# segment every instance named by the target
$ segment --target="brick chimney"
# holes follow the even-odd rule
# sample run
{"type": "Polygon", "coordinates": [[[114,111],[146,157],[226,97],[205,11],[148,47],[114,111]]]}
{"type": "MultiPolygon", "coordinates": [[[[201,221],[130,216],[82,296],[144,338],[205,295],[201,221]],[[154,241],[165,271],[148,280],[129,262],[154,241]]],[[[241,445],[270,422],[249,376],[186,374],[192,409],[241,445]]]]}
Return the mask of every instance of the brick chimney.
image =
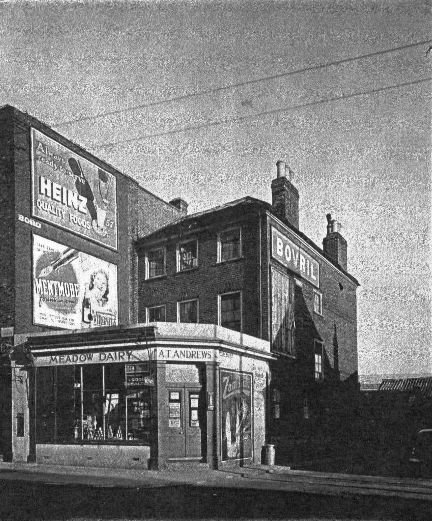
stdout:
{"type": "Polygon", "coordinates": [[[179,210],[183,215],[187,215],[188,207],[188,203],[182,199],[180,198],[176,198],[172,200],[168,203],[170,204],[179,210]]]}
{"type": "Polygon", "coordinates": [[[271,185],[272,193],[272,204],[274,214],[282,220],[287,222],[299,230],[299,193],[295,186],[291,183],[292,171],[283,161],[279,161],[276,163],[277,171],[277,178],[273,180],[271,185]],[[289,179],[287,178],[287,174],[289,175],[289,179]]]}
{"type": "Polygon", "coordinates": [[[331,214],[327,214],[327,234],[323,241],[323,249],[325,254],[331,259],[345,270],[347,270],[347,242],[340,233],[341,225],[337,220],[331,218],[331,214]]]}

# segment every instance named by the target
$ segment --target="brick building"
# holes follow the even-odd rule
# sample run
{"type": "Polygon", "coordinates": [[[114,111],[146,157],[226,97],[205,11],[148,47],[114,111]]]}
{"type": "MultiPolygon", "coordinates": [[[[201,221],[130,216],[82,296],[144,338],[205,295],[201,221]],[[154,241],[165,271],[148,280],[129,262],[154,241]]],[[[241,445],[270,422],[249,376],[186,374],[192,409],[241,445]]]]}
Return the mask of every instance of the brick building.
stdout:
{"type": "Polygon", "coordinates": [[[192,327],[188,324],[164,324],[155,329],[138,323],[138,260],[134,242],[184,215],[184,204],[180,199],[167,203],[143,188],[133,180],[34,118],[9,106],[0,109],[1,240],[0,245],[0,326],[2,345],[0,376],[0,452],[5,459],[37,461],[48,463],[104,466],[161,467],[172,461],[195,461],[216,467],[245,460],[258,461],[265,438],[265,413],[270,361],[273,357],[268,342],[215,326],[192,327]],[[233,434],[222,440],[222,430],[233,434]]]}
{"type": "Polygon", "coordinates": [[[326,414],[332,416],[335,425],[341,426],[335,418],[340,408],[334,405],[341,398],[342,388],[357,389],[357,326],[356,293],[358,282],[347,270],[347,243],[340,232],[340,224],[329,215],[322,249],[313,243],[299,228],[299,193],[286,174],[290,172],[283,162],[277,162],[277,178],[272,181],[272,205],[249,196],[197,214],[186,215],[137,241],[139,284],[139,321],[152,323],[157,321],[204,323],[212,323],[269,341],[275,358],[272,362],[271,414],[267,418],[269,437],[279,445],[279,457],[286,451],[292,460],[293,449],[290,443],[322,428],[326,414]]]}

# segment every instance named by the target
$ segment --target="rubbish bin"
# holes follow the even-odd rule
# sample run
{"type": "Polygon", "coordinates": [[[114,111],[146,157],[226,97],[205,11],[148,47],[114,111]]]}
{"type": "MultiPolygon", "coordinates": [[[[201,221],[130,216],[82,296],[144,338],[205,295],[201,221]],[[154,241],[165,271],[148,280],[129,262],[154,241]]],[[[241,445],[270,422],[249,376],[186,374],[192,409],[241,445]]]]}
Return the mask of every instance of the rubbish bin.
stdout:
{"type": "Polygon", "coordinates": [[[274,466],[275,464],[275,448],[273,444],[268,444],[264,445],[264,464],[270,466],[274,466]]]}

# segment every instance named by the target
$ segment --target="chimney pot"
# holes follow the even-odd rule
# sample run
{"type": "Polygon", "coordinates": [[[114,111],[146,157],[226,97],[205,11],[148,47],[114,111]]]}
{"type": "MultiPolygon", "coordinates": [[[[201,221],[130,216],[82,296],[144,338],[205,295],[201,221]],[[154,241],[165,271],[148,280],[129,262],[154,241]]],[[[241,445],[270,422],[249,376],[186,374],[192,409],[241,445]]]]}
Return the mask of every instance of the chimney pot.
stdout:
{"type": "Polygon", "coordinates": [[[277,178],[284,177],[286,176],[286,164],[284,161],[280,160],[276,162],[277,172],[277,178]]]}
{"type": "Polygon", "coordinates": [[[187,215],[188,205],[188,203],[182,199],[180,198],[176,198],[172,200],[168,203],[170,204],[179,210],[182,214],[187,215]]]}

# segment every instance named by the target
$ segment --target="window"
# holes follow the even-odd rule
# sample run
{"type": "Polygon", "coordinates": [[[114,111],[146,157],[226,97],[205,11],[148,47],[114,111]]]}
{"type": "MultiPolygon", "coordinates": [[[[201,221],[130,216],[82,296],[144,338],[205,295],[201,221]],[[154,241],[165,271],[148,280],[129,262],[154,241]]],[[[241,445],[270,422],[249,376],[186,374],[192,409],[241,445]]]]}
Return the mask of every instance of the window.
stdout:
{"type": "Polygon", "coordinates": [[[195,239],[190,241],[184,242],[179,244],[177,250],[177,271],[179,272],[189,270],[194,268],[198,266],[198,243],[195,239]]]}
{"type": "Polygon", "coordinates": [[[218,262],[223,262],[242,257],[241,228],[234,228],[220,233],[218,236],[218,262]]]}
{"type": "Polygon", "coordinates": [[[294,285],[288,275],[272,268],[271,273],[271,283],[272,305],[271,311],[272,323],[272,350],[294,356],[295,354],[295,318],[294,285]]]}
{"type": "Polygon", "coordinates": [[[220,295],[219,298],[219,325],[238,331],[242,331],[242,320],[241,297],[241,292],[237,292],[220,295]]]}
{"type": "Polygon", "coordinates": [[[147,278],[152,278],[160,276],[165,275],[165,248],[159,248],[157,249],[151,250],[147,252],[147,278]]]}
{"type": "Polygon", "coordinates": [[[161,306],[149,307],[147,309],[147,322],[165,322],[166,320],[166,306],[164,305],[159,305],[161,306]]]}
{"type": "Polygon", "coordinates": [[[178,303],[178,312],[177,314],[178,318],[178,322],[183,323],[198,323],[198,300],[191,300],[178,303]]]}
{"type": "Polygon", "coordinates": [[[36,383],[37,387],[36,420],[37,443],[75,442],[104,443],[125,443],[130,441],[150,443],[154,396],[154,376],[148,363],[133,364],[89,365],[66,367],[42,367],[37,369],[36,383]]]}
{"type": "Polygon", "coordinates": [[[322,294],[319,292],[314,290],[314,312],[320,315],[322,315],[322,294]]]}
{"type": "Polygon", "coordinates": [[[316,341],[314,343],[314,376],[316,381],[320,381],[324,378],[322,361],[323,357],[323,346],[322,342],[316,341]]]}

